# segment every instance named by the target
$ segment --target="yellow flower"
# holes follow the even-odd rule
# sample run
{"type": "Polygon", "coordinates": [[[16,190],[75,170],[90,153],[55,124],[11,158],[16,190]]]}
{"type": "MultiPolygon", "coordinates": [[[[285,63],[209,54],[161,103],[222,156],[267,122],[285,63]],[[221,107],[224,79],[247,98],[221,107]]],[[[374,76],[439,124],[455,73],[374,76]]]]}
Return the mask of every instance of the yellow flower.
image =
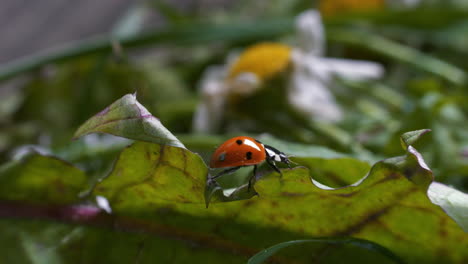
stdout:
{"type": "Polygon", "coordinates": [[[266,42],[253,45],[248,48],[240,55],[229,69],[228,78],[232,80],[244,73],[253,73],[261,81],[267,80],[284,71],[288,66],[290,62],[291,51],[291,47],[283,44],[266,42]]]}
{"type": "MultiPolygon", "coordinates": [[[[379,65],[372,62],[323,57],[325,48],[325,40],[320,13],[314,10],[309,10],[298,15],[296,21],[297,42],[294,46],[271,42],[259,43],[249,47],[222,66],[212,66],[207,69],[200,82],[201,102],[197,108],[193,120],[194,130],[198,132],[216,132],[223,124],[225,117],[240,100],[251,98],[257,92],[262,88],[273,89],[281,86],[285,88],[285,98],[278,98],[278,100],[287,100],[291,107],[306,118],[328,122],[336,122],[342,118],[343,112],[336,102],[332,93],[328,88],[332,82],[335,75],[341,78],[361,79],[377,78],[383,74],[383,68],[379,65]],[[283,76],[287,78],[280,78],[284,82],[273,85],[267,85],[277,77],[283,76]]],[[[268,92],[278,92],[271,90],[264,90],[268,92]]]]}

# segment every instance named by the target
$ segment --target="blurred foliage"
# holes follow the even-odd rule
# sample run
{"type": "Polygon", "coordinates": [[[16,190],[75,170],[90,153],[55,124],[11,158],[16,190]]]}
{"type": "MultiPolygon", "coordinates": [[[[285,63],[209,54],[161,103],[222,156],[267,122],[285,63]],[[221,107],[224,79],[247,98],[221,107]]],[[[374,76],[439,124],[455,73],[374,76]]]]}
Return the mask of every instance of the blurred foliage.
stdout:
{"type": "MultiPolygon", "coordinates": [[[[321,4],[303,0],[285,1],[238,1],[215,7],[201,2],[185,8],[174,7],[169,1],[154,0],[141,7],[164,16],[165,26],[119,37],[104,36],[76,43],[63,49],[3,65],[0,74],[0,125],[0,213],[11,208],[4,206],[3,201],[54,206],[94,203],[94,195],[110,196],[112,205],[123,228],[101,228],[99,224],[64,218],[65,224],[43,221],[1,219],[0,228],[5,235],[0,238],[6,263],[79,263],[102,262],[127,263],[132,261],[185,263],[188,259],[193,263],[242,263],[263,248],[291,240],[333,235],[326,231],[328,221],[351,226],[361,220],[364,213],[376,213],[369,224],[351,235],[378,243],[409,262],[466,263],[466,234],[441,210],[427,199],[425,177],[419,178],[425,187],[420,189],[395,167],[379,160],[401,154],[400,134],[429,127],[432,131],[413,144],[430,166],[437,180],[468,192],[468,62],[465,58],[468,53],[468,8],[462,4],[431,1],[412,8],[373,5],[367,11],[328,7],[331,11],[325,17],[328,57],[374,60],[385,65],[386,73],[381,80],[361,82],[337,79],[331,89],[347,116],[339,123],[327,124],[306,120],[286,109],[279,88],[273,92],[264,91],[243,102],[236,111],[254,121],[239,130],[216,135],[192,134],[192,117],[200,98],[197,92],[201,74],[208,65],[224,64],[230,52],[263,40],[293,42],[294,18],[299,12],[321,4]],[[203,163],[222,140],[241,133],[253,135],[293,156],[292,160],[302,166],[284,173],[285,185],[280,185],[276,175],[267,173],[255,186],[260,197],[237,202],[223,203],[219,201],[246,199],[255,195],[244,188],[228,193],[222,190],[241,186],[250,170],[243,170],[208,187],[214,203],[206,210],[203,194],[207,169],[203,163]],[[90,135],[71,142],[78,127],[117,99],[128,93],[136,93],[139,101],[165,125],[145,130],[145,120],[139,120],[130,126],[142,128],[126,138],[163,143],[137,136],[164,128],[177,135],[188,150],[148,143],[123,140],[104,135],[90,135]],[[364,189],[365,185],[345,188],[332,195],[304,181],[310,176],[316,181],[334,188],[347,186],[361,179],[368,171],[373,172],[364,183],[378,186],[373,190],[364,189]],[[288,196],[297,186],[307,188],[308,195],[288,196]],[[390,204],[399,208],[386,211],[390,216],[381,218],[377,211],[390,204]],[[354,198],[367,206],[349,209],[354,198]],[[121,173],[140,178],[120,179],[121,173]],[[147,172],[156,182],[146,182],[147,172]],[[385,182],[389,174],[394,175],[391,181],[385,182]],[[196,177],[178,179],[176,175],[196,177]],[[159,148],[168,148],[163,156],[159,148]],[[353,198],[353,189],[360,194],[353,198]],[[293,213],[295,220],[287,219],[293,213]]],[[[299,255],[298,263],[323,258],[333,263],[356,256],[356,248],[319,243],[282,250],[274,261],[290,264],[291,256],[299,255]]],[[[362,262],[373,263],[383,257],[361,249],[362,262]]],[[[273,86],[283,83],[281,77],[272,81],[273,86]]],[[[85,126],[85,134],[97,131],[85,126]]]]}

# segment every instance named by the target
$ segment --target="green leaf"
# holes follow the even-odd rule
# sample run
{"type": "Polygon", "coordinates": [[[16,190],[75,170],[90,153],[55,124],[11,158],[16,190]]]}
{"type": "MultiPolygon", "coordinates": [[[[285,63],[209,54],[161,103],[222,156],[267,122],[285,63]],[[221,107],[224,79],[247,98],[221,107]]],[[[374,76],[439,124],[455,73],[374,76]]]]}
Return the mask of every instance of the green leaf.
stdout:
{"type": "Polygon", "coordinates": [[[400,137],[401,143],[403,148],[406,149],[411,145],[412,145],[423,135],[431,131],[430,129],[422,129],[420,130],[412,131],[405,133],[400,137]]]}
{"type": "Polygon", "coordinates": [[[224,197],[223,190],[223,188],[214,180],[210,180],[212,179],[208,178],[206,184],[204,194],[204,196],[206,208],[208,208],[213,196],[218,197],[224,197]]]}
{"type": "Polygon", "coordinates": [[[127,230],[121,230],[117,227],[111,228],[100,228],[85,226],[78,226],[54,222],[22,220],[9,220],[1,219],[0,224],[0,242],[2,257],[2,264],[46,264],[65,263],[69,264],[90,263],[113,263],[118,264],[139,263],[143,264],[168,263],[245,263],[245,259],[242,255],[228,254],[226,252],[214,250],[201,244],[193,244],[181,239],[171,239],[161,233],[156,235],[151,232],[136,232],[132,233],[127,230]]]}
{"type": "Polygon", "coordinates": [[[146,141],[173,146],[183,148],[184,146],[170,131],[166,129],[156,117],[152,116],[147,109],[136,100],[136,94],[127,94],[84,123],[75,133],[74,139],[90,133],[94,133],[98,132],[111,134],[131,139],[146,141]]]}
{"type": "Polygon", "coordinates": [[[401,156],[387,159],[382,162],[391,165],[396,166],[407,179],[411,181],[424,190],[427,190],[430,184],[433,182],[434,178],[433,174],[431,170],[425,162],[422,156],[414,147],[410,145],[407,150],[407,154],[405,156],[401,156]]]}
{"type": "Polygon", "coordinates": [[[309,169],[311,177],[315,180],[330,187],[341,187],[350,185],[361,179],[370,169],[370,162],[358,159],[346,154],[340,153],[324,147],[311,145],[288,142],[276,139],[270,136],[260,136],[259,139],[264,143],[273,146],[278,149],[280,149],[287,155],[289,155],[291,160],[296,163],[309,169]]]}
{"type": "Polygon", "coordinates": [[[63,161],[53,157],[44,156],[37,154],[31,154],[18,161],[14,161],[0,167],[0,199],[12,200],[31,201],[37,203],[64,204],[79,201],[79,193],[87,188],[87,177],[83,171],[63,161]]]}
{"type": "MultiPolygon", "coordinates": [[[[96,186],[94,194],[107,197],[115,215],[144,218],[156,225],[161,225],[172,234],[181,234],[190,230],[190,239],[199,239],[209,232],[210,239],[228,241],[229,248],[246,247],[251,249],[257,249],[285,241],[318,237],[336,237],[349,236],[374,242],[392,251],[409,263],[437,263],[443,261],[456,263],[468,258],[468,237],[463,231],[441,208],[430,201],[427,195],[427,188],[433,178],[432,173],[416,149],[410,146],[406,155],[385,160],[374,164],[364,179],[352,185],[339,188],[318,187],[311,182],[309,169],[302,167],[283,169],[282,181],[277,173],[262,172],[254,186],[257,196],[247,195],[245,184],[234,190],[223,190],[215,183],[208,182],[206,195],[214,199],[207,210],[203,195],[203,189],[206,184],[207,169],[200,158],[187,150],[141,142],[137,142],[123,152],[110,175],[96,186]],[[447,252],[440,255],[436,252],[447,252]]],[[[287,251],[279,253],[278,259],[296,260],[300,263],[307,263],[322,254],[323,248],[315,247],[305,255],[287,251]]],[[[336,253],[341,252],[341,248],[330,248],[326,254],[329,259],[336,253]]],[[[375,259],[366,257],[364,263],[375,263],[375,259]]],[[[319,167],[322,163],[318,162],[313,165],[319,167]]],[[[337,160],[335,166],[339,168],[340,164],[337,160]]]]}
{"type": "MultiPolygon", "coordinates": [[[[227,189],[223,189],[215,180],[208,178],[206,183],[205,190],[205,203],[207,209],[211,202],[226,202],[242,200],[249,199],[257,194],[253,185],[249,190],[248,183],[242,185],[236,188],[227,189]]],[[[255,181],[253,179],[253,184],[255,181]]]]}
{"type": "Polygon", "coordinates": [[[349,157],[335,158],[325,159],[327,158],[313,157],[309,157],[305,158],[293,158],[294,161],[303,166],[305,166],[309,169],[310,175],[313,179],[330,187],[336,188],[350,185],[361,179],[370,169],[370,164],[364,161],[349,157]]]}
{"type": "Polygon", "coordinates": [[[187,203],[204,204],[203,193],[207,172],[207,168],[202,159],[197,155],[185,149],[176,147],[142,142],[135,142],[121,153],[111,173],[103,180],[97,184],[94,190],[94,194],[107,198],[111,204],[112,208],[121,211],[144,213],[149,207],[162,201],[174,203],[187,203]]]}
{"type": "MultiPolygon", "coordinates": [[[[90,225],[95,227],[85,227],[75,236],[66,236],[56,244],[60,247],[58,251],[43,252],[44,259],[61,259],[65,262],[106,263],[150,262],[156,259],[186,263],[192,252],[197,260],[204,259],[217,263],[220,255],[233,263],[244,263],[252,256],[263,249],[285,241],[313,239],[319,237],[350,237],[366,240],[386,248],[409,263],[464,263],[468,258],[468,235],[439,207],[429,200],[426,182],[432,182],[432,173],[417,150],[409,145],[406,155],[385,160],[374,164],[364,179],[352,185],[339,188],[319,187],[311,181],[309,169],[299,166],[292,169],[284,169],[282,178],[275,172],[261,171],[254,187],[257,194],[249,199],[244,185],[229,193],[225,190],[215,189],[215,193],[222,191],[225,196],[244,200],[225,202],[221,199],[211,203],[207,210],[203,194],[208,169],[199,156],[183,148],[144,142],[135,142],[121,153],[108,177],[97,184],[92,194],[107,198],[112,209],[112,214],[96,211],[92,216],[77,218],[65,213],[76,207],[64,205],[55,209],[48,206],[25,212],[30,206],[22,207],[15,211],[10,204],[0,201],[0,216],[32,216],[37,212],[42,221],[56,218],[73,224],[90,225]],[[204,253],[194,253],[187,245],[200,245],[204,253]]],[[[271,257],[272,261],[283,263],[308,263],[319,260],[329,263],[342,263],[344,259],[361,263],[381,263],[389,260],[386,256],[346,245],[330,246],[319,243],[308,245],[306,250],[300,246],[288,248],[271,257]]],[[[23,239],[34,242],[27,247],[33,249],[46,238],[41,235],[38,239],[30,235],[17,239],[17,233],[8,233],[13,248],[23,250],[23,239]]],[[[25,232],[31,233],[27,227],[18,227],[25,232]]],[[[320,167],[322,163],[316,162],[313,166],[320,167]]],[[[339,158],[334,165],[340,167],[339,158]]]]}
{"type": "Polygon", "coordinates": [[[270,257],[278,251],[284,248],[300,244],[317,243],[326,243],[338,245],[344,245],[349,244],[380,254],[396,263],[405,263],[401,258],[396,255],[389,250],[373,242],[366,240],[362,239],[348,238],[314,238],[316,239],[297,240],[289,241],[277,244],[266,249],[258,253],[248,260],[247,264],[258,264],[263,263],[270,257]]]}

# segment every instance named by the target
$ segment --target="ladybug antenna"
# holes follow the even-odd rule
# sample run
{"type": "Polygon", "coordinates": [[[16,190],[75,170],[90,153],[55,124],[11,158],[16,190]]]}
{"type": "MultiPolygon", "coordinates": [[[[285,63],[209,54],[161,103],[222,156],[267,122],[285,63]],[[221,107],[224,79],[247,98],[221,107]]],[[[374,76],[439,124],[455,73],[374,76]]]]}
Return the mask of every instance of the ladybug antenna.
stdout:
{"type": "Polygon", "coordinates": [[[287,160],[286,164],[287,164],[289,168],[291,168],[290,164],[299,165],[298,163],[291,160],[290,159],[291,157],[295,157],[297,155],[286,155],[287,160]]]}

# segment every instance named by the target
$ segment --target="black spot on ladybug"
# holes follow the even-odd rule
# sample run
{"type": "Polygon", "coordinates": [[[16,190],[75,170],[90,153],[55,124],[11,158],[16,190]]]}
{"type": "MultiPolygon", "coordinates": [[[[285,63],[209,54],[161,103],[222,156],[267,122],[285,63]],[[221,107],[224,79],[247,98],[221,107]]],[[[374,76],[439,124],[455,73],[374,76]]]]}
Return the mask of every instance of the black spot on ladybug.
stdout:
{"type": "Polygon", "coordinates": [[[251,160],[252,158],[252,151],[251,153],[250,151],[246,153],[246,156],[247,160],[251,160]]]}
{"type": "Polygon", "coordinates": [[[238,145],[242,145],[243,141],[241,139],[237,139],[239,140],[236,140],[236,142],[238,145]]]}
{"type": "Polygon", "coordinates": [[[226,153],[224,152],[220,154],[218,158],[219,161],[224,161],[226,156],[226,153]]]}

